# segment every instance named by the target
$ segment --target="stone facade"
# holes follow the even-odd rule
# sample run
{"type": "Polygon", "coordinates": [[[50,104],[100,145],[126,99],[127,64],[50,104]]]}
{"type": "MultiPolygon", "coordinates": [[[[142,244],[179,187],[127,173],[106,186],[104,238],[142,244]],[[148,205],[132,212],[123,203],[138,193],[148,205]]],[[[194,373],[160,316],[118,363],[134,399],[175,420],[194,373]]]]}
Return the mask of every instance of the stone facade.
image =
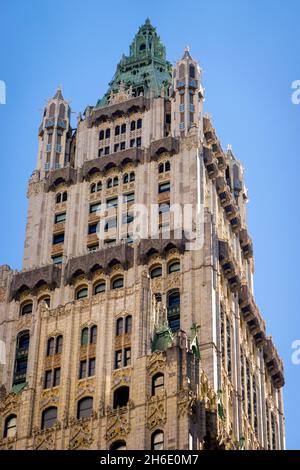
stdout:
{"type": "MultiPolygon", "coordinates": [[[[139,30],[131,46],[129,57],[123,57],[106,95],[78,117],[76,131],[70,127],[70,107],[59,89],[46,106],[40,130],[37,167],[30,178],[28,193],[29,204],[22,272],[16,272],[5,266],[0,267],[0,338],[5,346],[5,359],[1,365],[1,392],[0,397],[1,449],[199,449],[285,449],[282,389],[284,383],[283,366],[253,297],[253,249],[246,222],[247,193],[243,177],[243,168],[230,149],[224,152],[208,115],[203,114],[203,92],[200,69],[187,50],[173,69],[166,60],[164,48],[148,19],[139,30]],[[188,235],[177,237],[172,212],[165,210],[158,215],[158,237],[132,238],[136,203],[149,208],[154,204],[201,207],[201,246],[191,250],[188,235]],[[104,238],[99,238],[95,228],[102,216],[98,208],[108,202],[104,238]],[[125,239],[117,240],[113,221],[116,217],[125,232],[125,239]],[[165,239],[164,227],[167,223],[171,230],[165,239]]],[[[145,226],[151,221],[149,212],[141,224],[145,226]]],[[[193,208],[192,227],[199,220],[193,208]]]]}

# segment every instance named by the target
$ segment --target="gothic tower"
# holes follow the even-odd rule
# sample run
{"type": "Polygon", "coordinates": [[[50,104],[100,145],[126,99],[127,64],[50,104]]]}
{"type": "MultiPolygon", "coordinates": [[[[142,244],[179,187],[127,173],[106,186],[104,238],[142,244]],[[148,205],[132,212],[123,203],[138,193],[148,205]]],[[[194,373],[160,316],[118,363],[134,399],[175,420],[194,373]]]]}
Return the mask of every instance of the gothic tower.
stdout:
{"type": "Polygon", "coordinates": [[[47,102],[39,131],[37,166],[29,181],[27,226],[22,270],[18,272],[5,265],[0,267],[0,338],[1,342],[0,449],[283,449],[285,445],[282,388],[284,384],[283,365],[253,297],[253,249],[247,226],[246,208],[247,198],[243,168],[230,147],[224,152],[209,115],[203,113],[204,94],[200,67],[187,48],[174,67],[166,60],[166,52],[154,27],[147,21],[139,29],[130,47],[129,56],[122,56],[106,94],[77,117],[77,129],[71,129],[70,108],[59,87],[53,98],[47,102]]]}

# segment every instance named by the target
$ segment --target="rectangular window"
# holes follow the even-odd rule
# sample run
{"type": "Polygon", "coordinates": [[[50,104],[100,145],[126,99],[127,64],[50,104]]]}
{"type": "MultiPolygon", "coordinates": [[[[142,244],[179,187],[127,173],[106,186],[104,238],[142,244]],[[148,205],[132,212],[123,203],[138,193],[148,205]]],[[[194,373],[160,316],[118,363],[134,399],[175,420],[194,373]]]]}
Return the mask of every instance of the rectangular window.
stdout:
{"type": "Polygon", "coordinates": [[[123,217],[123,224],[128,224],[133,222],[134,220],[134,216],[131,212],[130,214],[124,214],[123,217]]]}
{"type": "Polygon", "coordinates": [[[122,363],[122,351],[120,350],[116,351],[115,352],[115,369],[119,369],[121,367],[122,363]]]}
{"type": "Polygon", "coordinates": [[[118,152],[119,150],[119,144],[118,143],[114,145],[114,152],[118,152]]]}
{"type": "Polygon", "coordinates": [[[88,226],[88,234],[93,234],[97,232],[97,226],[98,224],[96,223],[94,224],[92,224],[88,226]]]}
{"type": "Polygon", "coordinates": [[[60,368],[56,368],[55,370],[54,368],[54,375],[53,384],[54,388],[55,386],[59,386],[60,384],[60,380],[61,370],[60,368]]]}
{"type": "Polygon", "coordinates": [[[170,210],[170,204],[171,203],[167,202],[163,204],[160,204],[159,207],[159,214],[168,213],[170,210]]]}
{"type": "Polygon", "coordinates": [[[54,222],[55,224],[64,222],[66,219],[66,213],[64,212],[65,213],[56,214],[55,216],[55,220],[54,222]]]}
{"type": "Polygon", "coordinates": [[[90,213],[94,213],[100,210],[101,206],[101,203],[93,203],[95,204],[91,204],[89,210],[90,213]]]}
{"type": "Polygon", "coordinates": [[[87,368],[87,364],[86,360],[82,360],[84,361],[80,361],[80,363],[79,378],[81,379],[86,377],[87,368]]]}
{"type": "Polygon", "coordinates": [[[64,233],[59,234],[55,235],[53,237],[53,242],[54,246],[56,244],[64,243],[64,233]]]}
{"type": "Polygon", "coordinates": [[[61,255],[56,255],[58,256],[53,256],[52,258],[53,264],[60,265],[58,264],[62,264],[63,260],[63,256],[61,255]]]}
{"type": "Polygon", "coordinates": [[[107,231],[112,228],[116,228],[117,226],[117,218],[115,217],[110,219],[106,222],[104,230],[107,231]]]}
{"type": "Polygon", "coordinates": [[[124,150],[126,147],[126,142],[124,141],[120,143],[120,150],[124,150]]]}
{"type": "Polygon", "coordinates": [[[117,207],[118,205],[118,197],[113,197],[115,198],[111,198],[106,200],[106,204],[108,208],[113,207],[117,207]]]}
{"type": "Polygon", "coordinates": [[[136,140],[136,145],[137,147],[141,147],[141,137],[138,137],[136,140]]]}
{"type": "Polygon", "coordinates": [[[131,348],[125,348],[124,355],[124,367],[132,365],[131,364],[131,348]]]}
{"type": "Polygon", "coordinates": [[[106,246],[109,245],[115,245],[116,243],[116,239],[106,239],[104,242],[106,246]]]}
{"type": "Polygon", "coordinates": [[[108,145],[106,148],[105,146],[104,153],[106,155],[108,155],[110,151],[110,149],[108,145]]]}
{"type": "Polygon", "coordinates": [[[101,157],[103,155],[104,151],[103,147],[102,149],[101,147],[98,151],[98,157],[101,157]]]}
{"type": "Polygon", "coordinates": [[[95,251],[99,248],[99,244],[94,244],[89,246],[88,247],[88,251],[91,252],[95,251]]]}
{"type": "Polygon", "coordinates": [[[134,192],[126,194],[123,195],[123,199],[124,203],[133,202],[134,202],[135,198],[135,196],[134,192]]]}
{"type": "Polygon", "coordinates": [[[90,360],[89,358],[89,365],[88,374],[89,378],[90,376],[94,376],[95,374],[95,370],[96,360],[95,358],[91,358],[90,360]]]}
{"type": "Polygon", "coordinates": [[[51,383],[52,375],[52,371],[50,370],[45,372],[44,389],[46,389],[51,388],[52,384],[51,383]]]}
{"type": "Polygon", "coordinates": [[[170,182],[165,182],[160,184],[159,183],[158,192],[161,193],[162,193],[170,191],[170,182]]]}
{"type": "Polygon", "coordinates": [[[135,139],[131,139],[130,142],[130,146],[131,148],[135,146],[135,139]]]}

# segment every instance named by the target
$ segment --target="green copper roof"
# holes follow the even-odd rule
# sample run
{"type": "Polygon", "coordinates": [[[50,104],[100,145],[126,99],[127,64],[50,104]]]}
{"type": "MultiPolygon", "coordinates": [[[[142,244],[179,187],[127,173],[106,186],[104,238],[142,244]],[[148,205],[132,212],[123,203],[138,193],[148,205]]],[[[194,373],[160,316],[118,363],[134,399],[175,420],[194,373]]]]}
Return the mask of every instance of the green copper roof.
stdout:
{"type": "Polygon", "coordinates": [[[166,59],[166,51],[149,19],[147,19],[144,25],[140,27],[130,47],[130,56],[123,55],[112,80],[109,84],[109,89],[102,99],[97,101],[96,108],[107,106],[111,93],[117,93],[122,82],[127,90],[132,86],[132,92],[133,96],[138,96],[141,94],[148,97],[151,90],[155,96],[160,96],[163,88],[165,94],[171,82],[171,72],[172,66],[166,59]]]}
{"type": "Polygon", "coordinates": [[[162,325],[164,326],[157,327],[154,336],[152,343],[152,352],[159,351],[166,351],[172,344],[173,339],[173,335],[168,325],[162,325]]]}
{"type": "Polygon", "coordinates": [[[11,392],[17,394],[21,392],[25,387],[26,385],[27,387],[27,382],[21,382],[23,383],[14,384],[12,388],[11,392]]]}

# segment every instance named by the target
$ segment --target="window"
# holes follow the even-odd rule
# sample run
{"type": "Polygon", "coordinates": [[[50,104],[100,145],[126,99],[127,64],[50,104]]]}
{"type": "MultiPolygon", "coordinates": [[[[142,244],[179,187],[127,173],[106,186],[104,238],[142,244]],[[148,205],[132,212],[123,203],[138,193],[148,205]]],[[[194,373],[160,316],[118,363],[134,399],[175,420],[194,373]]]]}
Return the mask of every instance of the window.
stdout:
{"type": "Polygon", "coordinates": [[[158,373],[154,375],[152,379],[152,396],[155,396],[162,392],[164,389],[164,374],[160,373],[158,373]]]}
{"type": "Polygon", "coordinates": [[[17,342],[18,346],[18,350],[28,350],[29,348],[29,335],[27,332],[23,332],[18,336],[18,340],[17,342]]]}
{"type": "Polygon", "coordinates": [[[83,287],[79,288],[76,292],[76,299],[79,300],[87,297],[88,295],[88,288],[86,287],[83,287]]]}
{"type": "Polygon", "coordinates": [[[159,173],[163,173],[164,171],[164,165],[165,164],[161,163],[159,165],[159,173]]]}
{"type": "Polygon", "coordinates": [[[61,193],[59,193],[56,195],[56,199],[54,200],[56,200],[56,204],[60,203],[61,201],[61,193]]]}
{"type": "Polygon", "coordinates": [[[108,155],[110,152],[110,148],[108,145],[106,148],[105,146],[104,153],[106,155],[108,155]]]}
{"type": "Polygon", "coordinates": [[[170,263],[168,267],[168,271],[169,275],[171,273],[180,271],[180,263],[179,261],[175,261],[171,263],[170,263]]]}
{"type": "Polygon", "coordinates": [[[115,369],[119,369],[121,367],[122,363],[122,350],[118,350],[116,351],[115,352],[115,362],[114,367],[115,369]]]}
{"type": "Polygon", "coordinates": [[[142,127],[142,119],[138,119],[137,122],[137,129],[141,129],[142,127]]]}
{"type": "Polygon", "coordinates": [[[115,441],[115,442],[111,444],[110,449],[111,450],[113,451],[126,450],[126,442],[122,440],[118,440],[120,441],[115,441]]]}
{"type": "Polygon", "coordinates": [[[45,409],[42,414],[42,428],[43,430],[46,429],[53,427],[55,425],[57,418],[57,408],[55,407],[50,407],[46,409],[45,409]]]}
{"type": "Polygon", "coordinates": [[[124,353],[124,367],[131,365],[131,348],[125,348],[124,353]]]}
{"type": "Polygon", "coordinates": [[[109,178],[106,183],[106,187],[109,188],[111,188],[113,184],[113,182],[112,178],[109,178]]]}
{"type": "Polygon", "coordinates": [[[164,448],[164,435],[163,431],[159,430],[158,430],[154,432],[151,437],[151,450],[163,450],[164,448]]]}
{"type": "Polygon", "coordinates": [[[98,223],[93,223],[95,224],[90,224],[88,227],[88,234],[91,235],[89,234],[93,234],[97,233],[97,227],[98,223]]]}
{"type": "Polygon", "coordinates": [[[105,137],[106,139],[110,138],[110,128],[107,128],[105,132],[105,137]]]}
{"type": "Polygon", "coordinates": [[[107,199],[106,202],[107,208],[113,207],[117,207],[118,205],[118,197],[114,197],[114,198],[107,199]]]}
{"type": "Polygon", "coordinates": [[[50,338],[48,339],[47,348],[47,356],[51,356],[54,355],[55,340],[54,338],[50,338]]]}
{"type": "Polygon", "coordinates": [[[162,276],[162,267],[160,266],[159,266],[152,268],[150,271],[150,276],[152,279],[158,277],[162,276]]]}
{"type": "Polygon", "coordinates": [[[98,294],[99,293],[105,292],[106,286],[105,282],[101,282],[97,284],[94,287],[94,295],[98,294]]]}
{"type": "Polygon", "coordinates": [[[165,182],[160,184],[159,185],[158,192],[161,193],[167,192],[170,191],[170,182],[165,182]]]}
{"type": "Polygon", "coordinates": [[[168,160],[165,164],[165,170],[166,172],[170,171],[170,163],[168,160]]]}
{"type": "Polygon", "coordinates": [[[59,368],[55,368],[54,371],[53,383],[53,387],[59,386],[60,385],[60,381],[61,369],[59,368]]]}
{"type": "Polygon", "coordinates": [[[100,211],[101,207],[101,203],[98,202],[98,203],[91,204],[89,210],[90,213],[94,213],[98,211],[100,211]]]}
{"type": "Polygon", "coordinates": [[[85,328],[83,328],[81,334],[81,346],[84,346],[88,344],[88,334],[89,332],[87,327],[85,328]]]}
{"type": "Polygon", "coordinates": [[[89,252],[91,252],[95,251],[99,248],[99,244],[97,243],[98,244],[89,245],[88,248],[89,252]]]}
{"type": "Polygon", "coordinates": [[[46,389],[51,388],[52,384],[52,372],[53,371],[49,370],[45,372],[44,389],[46,389]]]}
{"type": "Polygon", "coordinates": [[[129,315],[125,318],[125,334],[131,334],[132,330],[132,317],[133,316],[129,315]]]}
{"type": "Polygon", "coordinates": [[[16,344],[16,353],[15,368],[14,373],[13,384],[24,383],[26,380],[27,365],[29,345],[29,341],[30,337],[28,331],[23,331],[18,334],[16,344]]]}
{"type": "Polygon", "coordinates": [[[94,325],[90,328],[90,344],[95,344],[97,341],[97,327],[98,326],[94,325]]]}
{"type": "Polygon", "coordinates": [[[66,213],[64,212],[64,213],[57,214],[56,213],[54,222],[55,224],[65,222],[66,218],[66,213]]]}
{"type": "Polygon", "coordinates": [[[135,145],[135,139],[130,139],[130,148],[134,147],[135,145]]]}
{"type": "Polygon", "coordinates": [[[44,296],[38,299],[38,305],[39,305],[43,302],[45,302],[48,307],[50,307],[50,297],[48,296],[44,296]]]}
{"type": "Polygon", "coordinates": [[[124,141],[120,143],[120,150],[124,150],[126,147],[126,142],[124,141]]]}
{"type": "Polygon", "coordinates": [[[129,400],[129,387],[125,386],[121,386],[115,390],[113,398],[113,408],[115,409],[119,407],[123,407],[127,405],[129,400]]]}
{"type": "Polygon", "coordinates": [[[116,186],[118,186],[119,182],[118,177],[114,177],[113,180],[113,184],[114,188],[116,186]]]}
{"type": "Polygon", "coordinates": [[[110,219],[105,223],[104,230],[105,231],[107,231],[113,228],[117,227],[117,219],[118,218],[114,217],[110,219]]]}
{"type": "Polygon", "coordinates": [[[17,416],[15,415],[11,415],[7,417],[5,421],[4,432],[3,438],[9,437],[13,437],[16,435],[17,427],[17,416]]]}
{"type": "Polygon", "coordinates": [[[123,179],[123,184],[127,184],[129,181],[129,176],[126,172],[126,174],[124,174],[123,179]]]}
{"type": "Polygon", "coordinates": [[[135,181],[135,173],[133,172],[130,173],[130,179],[129,177],[130,181],[131,182],[135,181]]]}
{"type": "Polygon", "coordinates": [[[117,144],[114,144],[114,152],[118,152],[119,150],[119,143],[115,143],[117,144]]]}
{"type": "Polygon", "coordinates": [[[101,157],[104,153],[104,148],[100,148],[98,151],[98,157],[101,157]]]}
{"type": "Polygon", "coordinates": [[[78,402],[77,413],[77,418],[80,419],[90,417],[92,413],[93,409],[93,398],[91,397],[85,397],[78,402]]]}
{"type": "Polygon", "coordinates": [[[60,233],[62,234],[57,234],[53,236],[53,244],[56,245],[54,244],[59,244],[64,243],[64,233],[60,233]]]}
{"type": "Polygon", "coordinates": [[[119,277],[115,279],[114,279],[112,283],[112,289],[114,289],[123,288],[124,284],[124,279],[123,277],[119,277]]]}
{"type": "Polygon", "coordinates": [[[61,255],[57,255],[52,257],[53,264],[60,265],[58,264],[62,264],[63,260],[63,256],[61,255]]]}
{"type": "Polygon", "coordinates": [[[118,320],[117,318],[116,325],[116,336],[119,336],[123,334],[123,318],[119,318],[118,320]]]}
{"type": "Polygon", "coordinates": [[[133,191],[132,193],[124,194],[123,199],[124,197],[124,203],[133,202],[134,202],[135,196],[133,191]]]}
{"type": "Polygon", "coordinates": [[[88,376],[90,377],[95,375],[95,370],[96,360],[95,358],[91,358],[89,359],[88,376]]]}
{"type": "Polygon", "coordinates": [[[27,302],[21,306],[21,315],[31,314],[33,309],[33,303],[31,302],[27,302]]]}
{"type": "Polygon", "coordinates": [[[86,377],[86,370],[87,362],[86,360],[82,360],[83,361],[80,361],[79,378],[80,379],[82,379],[86,377]]]}
{"type": "Polygon", "coordinates": [[[99,133],[99,140],[103,140],[104,138],[104,130],[101,130],[99,133]]]}
{"type": "Polygon", "coordinates": [[[168,309],[167,307],[168,322],[170,327],[173,332],[179,330],[180,328],[180,295],[178,291],[176,291],[169,294],[168,299],[168,309]]]}
{"type": "Polygon", "coordinates": [[[165,202],[165,203],[159,205],[159,214],[167,213],[170,212],[170,204],[169,202],[165,202]]]}
{"type": "Polygon", "coordinates": [[[115,135],[119,135],[120,133],[120,127],[118,124],[115,128],[115,135]]]}
{"type": "Polygon", "coordinates": [[[56,338],[56,354],[57,354],[62,352],[63,340],[63,336],[61,335],[56,338]]]}
{"type": "Polygon", "coordinates": [[[126,125],[124,122],[121,126],[121,134],[126,133],[126,125]]]}
{"type": "Polygon", "coordinates": [[[134,220],[134,215],[131,213],[126,213],[128,214],[123,214],[123,224],[129,224],[133,222],[134,220]]]}
{"type": "Polygon", "coordinates": [[[130,126],[130,130],[133,131],[135,130],[136,126],[136,122],[135,121],[131,121],[130,126]]]}
{"type": "Polygon", "coordinates": [[[138,137],[136,140],[136,145],[137,147],[141,147],[141,141],[142,143],[141,138],[142,137],[138,137]]]}
{"type": "Polygon", "coordinates": [[[191,64],[189,67],[189,72],[190,78],[195,78],[195,69],[194,65],[191,64]]]}
{"type": "Polygon", "coordinates": [[[63,192],[62,197],[62,202],[68,201],[67,200],[67,192],[63,192]]]}

